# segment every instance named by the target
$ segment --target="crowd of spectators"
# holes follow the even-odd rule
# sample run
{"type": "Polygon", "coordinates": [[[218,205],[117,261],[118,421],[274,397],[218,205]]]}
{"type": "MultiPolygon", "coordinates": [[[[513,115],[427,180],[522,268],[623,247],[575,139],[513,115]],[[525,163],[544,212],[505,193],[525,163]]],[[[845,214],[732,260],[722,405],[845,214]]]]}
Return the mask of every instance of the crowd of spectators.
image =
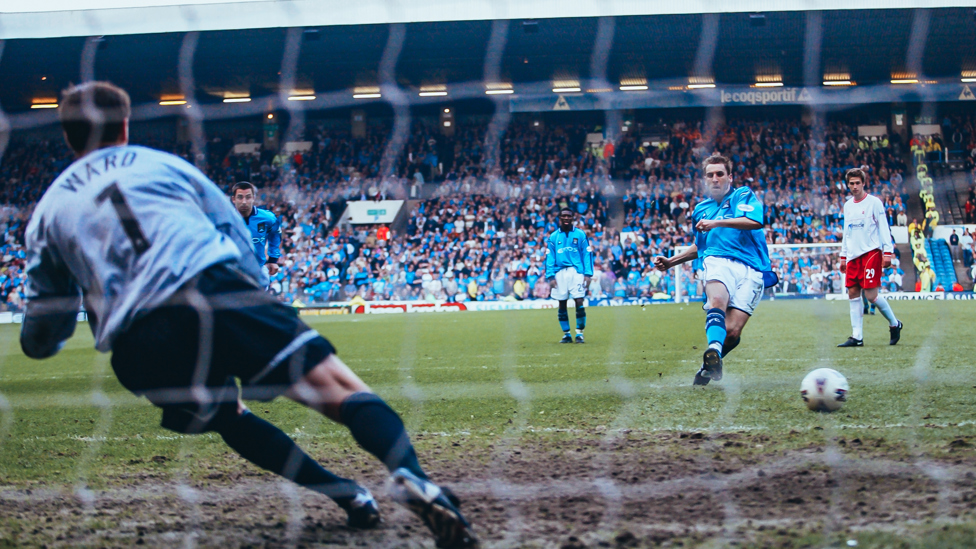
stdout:
{"type": "MultiPolygon", "coordinates": [[[[769,244],[833,243],[841,240],[840,213],[847,194],[842,175],[851,166],[868,171],[871,191],[886,203],[891,224],[905,224],[904,164],[894,142],[857,140],[856,128],[836,122],[816,129],[796,121],[733,120],[712,126],[700,121],[670,123],[666,136],[653,144],[634,131],[594,147],[583,125],[540,126],[513,122],[504,132],[493,132],[487,123],[461,124],[449,139],[418,122],[397,148],[385,138],[390,129],[372,129],[363,137],[312,125],[301,138],[312,144],[307,150],[289,153],[234,154],[230,139],[208,141],[205,153],[194,154],[189,144],[153,143],[198,164],[222,188],[246,179],[260,188],[256,202],[282,218],[281,271],[272,279],[272,290],[286,301],[304,304],[362,296],[366,299],[527,299],[548,297],[549,286],[544,276],[546,236],[555,229],[555,213],[563,206],[574,208],[594,250],[595,270],[588,294],[612,299],[670,297],[677,291],[693,298],[702,294],[689,264],[677,280],[674,274],[654,271],[652,256],[669,254],[693,241],[689,214],[701,198],[699,160],[715,151],[733,159],[735,184],[750,185],[764,203],[769,244]],[[412,200],[405,229],[391,232],[388,227],[350,226],[339,219],[348,201],[388,199],[412,200]],[[424,183],[435,183],[436,191],[423,190],[424,183]]],[[[23,225],[44,188],[72,159],[65,146],[54,141],[11,143],[0,163],[0,200],[7,205],[0,213],[4,255],[0,275],[0,296],[8,309],[18,310],[23,300],[23,225]]],[[[774,265],[782,281],[777,291],[799,293],[838,291],[838,274],[832,252],[775,250],[774,265]]]]}

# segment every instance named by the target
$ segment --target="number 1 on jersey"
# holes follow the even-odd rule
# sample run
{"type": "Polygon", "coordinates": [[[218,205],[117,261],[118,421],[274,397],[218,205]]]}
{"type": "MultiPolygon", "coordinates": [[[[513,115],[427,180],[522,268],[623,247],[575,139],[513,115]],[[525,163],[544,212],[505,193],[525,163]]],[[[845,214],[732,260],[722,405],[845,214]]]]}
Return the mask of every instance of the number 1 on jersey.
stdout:
{"type": "Polygon", "coordinates": [[[124,196],[118,186],[117,182],[113,182],[102,191],[96,198],[96,203],[101,204],[108,200],[110,200],[119,218],[125,233],[130,241],[137,256],[141,255],[148,249],[150,245],[124,196]]]}

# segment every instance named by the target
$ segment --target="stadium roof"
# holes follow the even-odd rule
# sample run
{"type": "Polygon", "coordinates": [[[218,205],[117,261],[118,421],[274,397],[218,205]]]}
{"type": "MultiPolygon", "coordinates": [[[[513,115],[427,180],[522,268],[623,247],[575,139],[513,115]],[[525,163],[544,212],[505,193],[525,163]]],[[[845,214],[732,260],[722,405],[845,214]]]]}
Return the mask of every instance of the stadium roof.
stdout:
{"type": "Polygon", "coordinates": [[[722,2],[655,0],[496,0],[485,1],[453,0],[403,2],[387,0],[242,0],[108,0],[0,0],[0,39],[132,34],[293,27],[513,19],[531,19],[710,13],[734,13],[780,11],[935,8],[974,6],[972,0],[729,0],[722,2]]]}
{"type": "MultiPolygon", "coordinates": [[[[543,88],[556,87],[556,81],[578,82],[585,89],[593,67],[601,64],[593,52],[600,36],[612,37],[606,56],[606,77],[612,87],[630,81],[687,83],[690,75],[712,77],[717,84],[750,85],[761,77],[778,78],[787,86],[810,83],[811,71],[804,72],[805,63],[813,63],[814,85],[826,74],[845,75],[859,85],[886,83],[900,73],[915,73],[918,78],[945,78],[958,83],[964,71],[976,71],[976,25],[971,8],[947,8],[930,10],[860,10],[813,12],[768,12],[758,27],[750,14],[733,13],[711,16],[688,14],[615,17],[609,28],[598,18],[543,19],[527,26],[524,21],[510,21],[498,63],[498,82],[543,84],[543,88]],[[808,27],[822,28],[817,37],[819,55],[810,55],[808,27]],[[699,56],[700,45],[712,41],[714,54],[699,56]]],[[[25,111],[37,98],[53,98],[70,83],[83,79],[83,56],[95,60],[88,76],[112,81],[129,90],[136,104],[153,103],[180,92],[179,63],[182,46],[195,41],[192,69],[198,103],[218,103],[229,94],[243,94],[258,98],[283,92],[281,78],[288,30],[266,28],[201,32],[198,37],[180,32],[138,35],[7,40],[0,51],[0,103],[7,112],[25,111]]],[[[404,88],[441,87],[449,92],[444,100],[454,100],[460,83],[476,84],[484,98],[485,65],[493,27],[492,21],[454,21],[405,24],[400,55],[392,67],[396,84],[404,88]]],[[[292,89],[345,95],[356,86],[379,86],[380,63],[391,36],[390,24],[304,27],[292,89]]]]}

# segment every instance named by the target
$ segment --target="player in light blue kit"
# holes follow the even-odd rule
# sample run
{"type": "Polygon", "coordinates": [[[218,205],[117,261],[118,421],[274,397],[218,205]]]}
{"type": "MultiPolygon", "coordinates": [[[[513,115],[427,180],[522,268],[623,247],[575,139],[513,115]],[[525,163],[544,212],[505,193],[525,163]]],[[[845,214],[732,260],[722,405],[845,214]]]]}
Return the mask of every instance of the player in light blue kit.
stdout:
{"type": "Polygon", "coordinates": [[[241,182],[234,185],[232,192],[232,201],[236,209],[242,216],[250,232],[254,246],[254,252],[259,264],[264,265],[270,277],[276,276],[279,268],[277,264],[280,258],[280,247],[281,239],[280,222],[271,211],[255,207],[254,202],[257,188],[249,182],[241,182]]]}
{"type": "Polygon", "coordinates": [[[586,315],[583,303],[587,288],[593,273],[593,258],[586,234],[582,229],[574,228],[575,214],[570,208],[563,208],[559,214],[559,228],[547,238],[546,279],[553,283],[551,298],[559,300],[558,319],[564,335],[560,343],[572,343],[567,307],[567,301],[571,297],[575,300],[577,333],[575,339],[576,343],[584,343],[583,333],[586,322],[586,315]]]}
{"type": "Polygon", "coordinates": [[[732,165],[729,159],[718,155],[707,158],[703,163],[704,177],[708,198],[697,205],[693,213],[695,232],[695,244],[685,251],[670,258],[656,257],[654,261],[657,268],[663,271],[699,257],[703,258],[706,301],[706,333],[709,345],[703,356],[703,364],[695,377],[694,385],[707,385],[710,380],[720,380],[722,376],[722,359],[739,343],[742,330],[761,299],[764,288],[775,284],[775,274],[770,271],[770,262],[763,229],[763,205],[748,186],[732,188],[732,165]]]}

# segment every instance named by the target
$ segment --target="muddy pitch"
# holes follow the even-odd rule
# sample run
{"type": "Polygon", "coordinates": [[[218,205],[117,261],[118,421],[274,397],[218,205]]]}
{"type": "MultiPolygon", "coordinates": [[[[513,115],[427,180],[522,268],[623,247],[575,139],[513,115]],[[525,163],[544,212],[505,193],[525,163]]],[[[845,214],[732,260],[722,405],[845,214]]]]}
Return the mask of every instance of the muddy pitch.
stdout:
{"type": "MultiPolygon", "coordinates": [[[[762,453],[763,435],[729,434],[710,437],[699,433],[642,434],[624,433],[614,437],[579,436],[558,441],[522,442],[460,452],[458,448],[421,452],[432,478],[454,489],[463,500],[462,510],[476,527],[484,547],[628,547],[693,546],[705,542],[755,542],[787,547],[795,537],[805,532],[877,530],[908,531],[933,521],[971,523],[976,515],[976,439],[959,439],[924,457],[887,448],[883,440],[839,439],[828,446],[762,453]]],[[[385,522],[374,531],[355,531],[344,526],[344,513],[326,498],[243,466],[242,473],[217,472],[186,482],[148,478],[119,479],[118,488],[90,492],[51,486],[0,491],[0,546],[187,547],[434,547],[423,523],[385,497],[382,468],[363,458],[335,468],[337,473],[359,479],[377,495],[385,522]]]]}

